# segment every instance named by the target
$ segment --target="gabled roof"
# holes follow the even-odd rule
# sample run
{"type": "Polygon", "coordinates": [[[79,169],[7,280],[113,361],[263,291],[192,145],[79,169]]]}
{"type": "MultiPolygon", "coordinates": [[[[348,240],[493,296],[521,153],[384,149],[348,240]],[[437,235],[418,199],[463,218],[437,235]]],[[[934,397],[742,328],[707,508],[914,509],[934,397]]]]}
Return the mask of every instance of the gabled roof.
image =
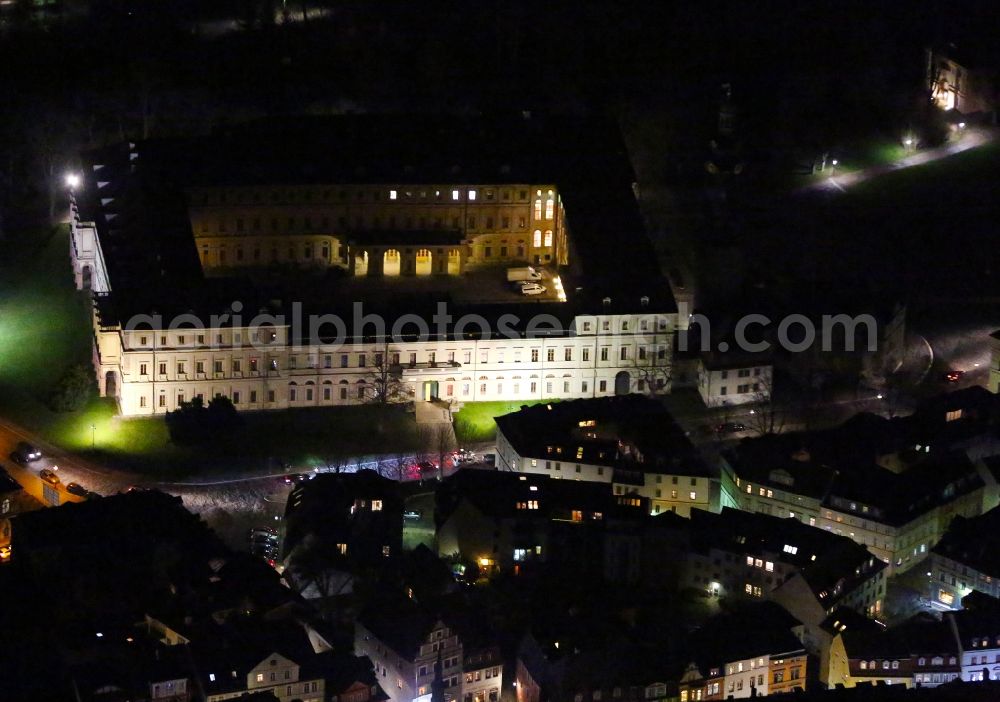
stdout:
{"type": "Polygon", "coordinates": [[[778,604],[771,602],[762,602],[748,605],[732,613],[720,614],[710,619],[691,635],[691,650],[703,673],[712,667],[722,666],[727,663],[765,655],[804,652],[804,648],[792,630],[802,624],[778,604]]]}
{"type": "Polygon", "coordinates": [[[569,511],[600,512],[606,516],[615,511],[629,511],[639,514],[636,510],[619,509],[609,483],[554,479],[545,475],[512,473],[470,469],[462,469],[445,479],[438,488],[436,504],[436,520],[439,525],[447,520],[464,499],[486,516],[497,518],[516,517],[526,519],[546,519],[568,515],[569,511]],[[538,505],[529,509],[517,506],[529,501],[538,505]]]}
{"type": "Polygon", "coordinates": [[[519,410],[494,418],[498,428],[521,457],[608,466],[628,471],[707,475],[707,468],[697,459],[693,446],[684,431],[660,402],[639,394],[621,396],[571,400],[523,407],[519,410]]]}
{"type": "Polygon", "coordinates": [[[942,538],[932,549],[933,553],[957,562],[981,573],[993,577],[1000,578],[1000,507],[996,507],[982,515],[970,518],[959,516],[954,517],[942,538]]]}

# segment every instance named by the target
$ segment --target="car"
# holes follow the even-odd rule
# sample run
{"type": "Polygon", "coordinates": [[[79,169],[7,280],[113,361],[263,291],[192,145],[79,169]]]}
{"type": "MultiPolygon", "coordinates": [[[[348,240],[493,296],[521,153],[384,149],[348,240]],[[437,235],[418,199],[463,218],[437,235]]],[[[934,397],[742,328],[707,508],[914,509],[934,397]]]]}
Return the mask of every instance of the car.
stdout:
{"type": "Polygon", "coordinates": [[[417,464],[418,469],[422,473],[429,473],[437,471],[438,467],[436,464],[430,461],[422,461],[417,464]]]}
{"type": "Polygon", "coordinates": [[[746,430],[746,426],[744,424],[736,422],[725,422],[716,426],[716,432],[719,434],[726,434],[742,432],[746,430]]]}
{"type": "Polygon", "coordinates": [[[521,294],[526,296],[539,295],[546,291],[546,287],[540,284],[532,282],[521,284],[520,290],[521,294]]]}
{"type": "Polygon", "coordinates": [[[128,494],[148,491],[148,488],[143,487],[134,485],[132,485],[125,490],[125,494],[128,494]]]}
{"type": "Polygon", "coordinates": [[[66,485],[66,491],[71,494],[81,497],[88,497],[89,491],[82,486],[78,483],[74,482],[71,482],[66,485]]]}
{"type": "Polygon", "coordinates": [[[12,457],[17,456],[16,461],[23,464],[41,459],[42,455],[41,451],[32,445],[26,442],[19,442],[16,447],[12,457]]]}
{"type": "Polygon", "coordinates": [[[419,510],[406,510],[403,514],[403,518],[409,520],[419,520],[423,513],[419,510]]]}
{"type": "Polygon", "coordinates": [[[964,375],[964,371],[960,370],[952,370],[945,373],[944,379],[948,382],[958,382],[964,375]]]}
{"type": "Polygon", "coordinates": [[[267,561],[270,565],[274,566],[279,557],[279,541],[277,531],[269,527],[258,527],[250,530],[249,539],[249,552],[254,556],[262,558],[267,561]]]}
{"type": "Polygon", "coordinates": [[[100,493],[93,491],[88,490],[85,495],[86,499],[91,500],[99,499],[103,497],[100,493]]]}
{"type": "Polygon", "coordinates": [[[46,469],[42,469],[39,473],[39,477],[45,482],[49,484],[54,486],[58,485],[60,481],[58,477],[52,470],[46,469]]]}

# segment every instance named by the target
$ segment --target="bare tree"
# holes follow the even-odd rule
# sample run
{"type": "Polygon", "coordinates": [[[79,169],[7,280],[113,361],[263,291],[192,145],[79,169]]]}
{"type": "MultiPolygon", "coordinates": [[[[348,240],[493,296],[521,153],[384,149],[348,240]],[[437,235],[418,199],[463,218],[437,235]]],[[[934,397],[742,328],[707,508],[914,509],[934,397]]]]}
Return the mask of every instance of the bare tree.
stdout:
{"type": "Polygon", "coordinates": [[[390,353],[388,340],[386,338],[380,351],[376,352],[368,374],[368,380],[373,390],[366,397],[366,401],[372,404],[379,404],[383,405],[411,401],[413,396],[409,384],[403,381],[398,363],[394,363],[394,359],[390,353]]]}
{"type": "Polygon", "coordinates": [[[444,474],[444,467],[446,458],[455,447],[454,431],[452,425],[448,423],[436,423],[423,426],[420,431],[422,445],[426,453],[436,458],[438,465],[438,479],[442,479],[444,474]]]}
{"type": "Polygon", "coordinates": [[[407,472],[407,468],[410,462],[410,458],[405,452],[397,451],[391,457],[380,464],[380,472],[384,477],[401,482],[405,479],[407,472]]]}
{"type": "Polygon", "coordinates": [[[774,398],[773,371],[754,378],[752,407],[746,421],[748,428],[760,435],[780,433],[784,428],[790,414],[790,406],[774,398]]]}

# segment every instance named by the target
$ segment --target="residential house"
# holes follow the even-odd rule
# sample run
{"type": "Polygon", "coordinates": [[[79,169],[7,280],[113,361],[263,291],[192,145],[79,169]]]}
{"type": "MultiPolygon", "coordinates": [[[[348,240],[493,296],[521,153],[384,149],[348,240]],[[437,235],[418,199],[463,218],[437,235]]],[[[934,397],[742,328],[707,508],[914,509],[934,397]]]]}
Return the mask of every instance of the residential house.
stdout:
{"type": "Polygon", "coordinates": [[[773,366],[768,358],[743,354],[725,354],[714,352],[703,355],[699,360],[698,371],[698,391],[706,407],[720,407],[733,406],[751,403],[764,403],[770,400],[773,387],[773,366]]]}
{"type": "MultiPolygon", "coordinates": [[[[963,598],[972,592],[978,592],[994,597],[1000,597],[1000,508],[995,508],[981,515],[969,518],[957,516],[952,520],[942,538],[931,550],[927,571],[929,575],[927,597],[939,607],[956,610],[963,598]]],[[[994,457],[987,460],[993,470],[1000,470],[1000,458],[994,457]]]]}
{"type": "Polygon", "coordinates": [[[709,699],[741,699],[806,689],[807,652],[800,642],[801,623],[774,602],[749,604],[730,613],[716,615],[692,634],[690,643],[691,661],[681,679],[679,690],[680,699],[685,702],[709,699]]]}
{"type": "MultiPolygon", "coordinates": [[[[398,483],[369,470],[361,470],[355,473],[322,473],[310,480],[300,482],[290,493],[286,508],[284,552],[293,566],[297,550],[322,549],[346,570],[356,567],[380,567],[401,552],[404,502],[398,492],[398,483]]],[[[296,568],[290,566],[293,576],[296,568]]]]}
{"type": "Polygon", "coordinates": [[[555,478],[610,484],[614,493],[619,496],[632,495],[649,500],[651,514],[672,511],[685,516],[693,509],[719,509],[720,489],[716,473],[701,461],[688,437],[660,402],[643,395],[623,396],[534,405],[496,418],[498,466],[503,469],[526,474],[540,474],[555,478]]]}
{"type": "Polygon", "coordinates": [[[493,649],[466,643],[470,637],[460,635],[458,629],[443,618],[424,610],[411,599],[376,604],[361,613],[356,622],[354,647],[356,655],[369,657],[373,663],[376,677],[392,702],[430,702],[434,690],[439,690],[446,702],[464,701],[470,695],[472,700],[482,697],[488,701],[494,692],[498,695],[503,683],[503,669],[493,649]]]}
{"type": "Polygon", "coordinates": [[[481,573],[487,575],[497,570],[521,571],[546,562],[575,562],[580,566],[593,565],[599,574],[603,559],[601,538],[593,535],[605,529],[605,522],[619,515],[639,518],[648,513],[648,502],[638,497],[612,495],[607,486],[592,482],[559,480],[542,475],[476,470],[462,470],[440,483],[436,499],[437,551],[443,557],[458,555],[463,561],[476,563],[481,573]]]}

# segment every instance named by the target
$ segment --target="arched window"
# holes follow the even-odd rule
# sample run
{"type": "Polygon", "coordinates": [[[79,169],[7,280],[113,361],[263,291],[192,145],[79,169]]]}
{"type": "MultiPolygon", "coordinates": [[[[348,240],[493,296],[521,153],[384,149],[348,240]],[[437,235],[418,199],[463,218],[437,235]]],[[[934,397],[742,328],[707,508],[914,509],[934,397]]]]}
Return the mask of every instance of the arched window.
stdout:
{"type": "Polygon", "coordinates": [[[860,664],[860,669],[862,670],[866,670],[867,668],[867,662],[865,661],[861,661],[860,664]]]}
{"type": "Polygon", "coordinates": [[[533,247],[541,247],[542,243],[542,234],[541,230],[535,230],[533,234],[533,247]]]}
{"type": "Polygon", "coordinates": [[[545,207],[545,220],[552,220],[554,217],[554,202],[553,191],[549,189],[545,207]]]}

